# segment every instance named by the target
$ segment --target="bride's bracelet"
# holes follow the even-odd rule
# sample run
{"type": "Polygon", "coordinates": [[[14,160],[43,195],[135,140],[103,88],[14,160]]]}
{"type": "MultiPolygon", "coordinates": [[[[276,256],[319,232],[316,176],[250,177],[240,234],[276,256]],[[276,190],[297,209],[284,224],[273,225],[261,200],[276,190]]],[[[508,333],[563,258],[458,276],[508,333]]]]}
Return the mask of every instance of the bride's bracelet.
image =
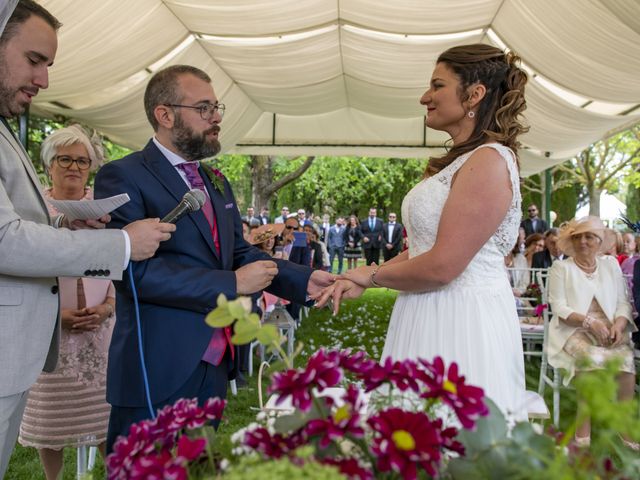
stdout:
{"type": "Polygon", "coordinates": [[[584,319],[582,323],[582,327],[587,330],[589,330],[595,319],[589,315],[587,314],[584,319]]]}
{"type": "Polygon", "coordinates": [[[371,274],[370,277],[370,282],[371,286],[378,288],[382,288],[382,285],[378,284],[375,280],[375,277],[378,272],[382,266],[383,265],[378,265],[371,274]]]}

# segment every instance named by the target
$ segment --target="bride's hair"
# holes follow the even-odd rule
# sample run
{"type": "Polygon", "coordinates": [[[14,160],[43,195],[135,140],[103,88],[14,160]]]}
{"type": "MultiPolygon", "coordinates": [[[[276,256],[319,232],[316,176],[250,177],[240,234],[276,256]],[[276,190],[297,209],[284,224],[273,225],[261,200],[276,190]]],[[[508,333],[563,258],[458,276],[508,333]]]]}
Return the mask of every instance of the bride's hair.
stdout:
{"type": "Polygon", "coordinates": [[[483,44],[473,44],[454,47],[445,51],[438,57],[437,62],[445,64],[456,74],[460,82],[459,96],[461,103],[469,100],[469,86],[479,83],[485,86],[486,92],[475,113],[476,122],[474,130],[468,139],[461,143],[452,147],[444,156],[430,158],[425,174],[426,177],[433,176],[450,164],[458,157],[489,141],[498,142],[512,149],[517,156],[517,150],[520,145],[516,138],[529,129],[518,119],[526,108],[525,87],[528,78],[526,72],[519,67],[520,58],[512,52],[505,53],[496,47],[483,44]]]}

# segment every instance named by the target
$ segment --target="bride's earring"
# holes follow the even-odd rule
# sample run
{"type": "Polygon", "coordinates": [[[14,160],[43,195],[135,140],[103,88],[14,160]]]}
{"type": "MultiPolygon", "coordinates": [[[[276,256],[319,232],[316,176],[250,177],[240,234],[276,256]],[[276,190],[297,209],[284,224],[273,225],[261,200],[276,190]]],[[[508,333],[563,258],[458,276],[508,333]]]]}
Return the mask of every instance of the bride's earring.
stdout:
{"type": "Polygon", "coordinates": [[[470,118],[474,118],[475,116],[475,112],[471,110],[467,113],[467,116],[470,118]]]}

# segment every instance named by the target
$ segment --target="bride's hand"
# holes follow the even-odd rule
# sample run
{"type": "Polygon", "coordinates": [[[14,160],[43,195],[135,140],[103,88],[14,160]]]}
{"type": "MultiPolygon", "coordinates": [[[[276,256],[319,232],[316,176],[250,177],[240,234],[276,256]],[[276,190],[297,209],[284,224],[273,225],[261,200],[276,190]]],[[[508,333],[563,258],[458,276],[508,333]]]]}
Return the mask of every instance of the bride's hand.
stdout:
{"type": "Polygon", "coordinates": [[[377,267],[376,263],[372,263],[371,266],[363,266],[350,270],[343,274],[337,278],[347,279],[363,288],[368,288],[371,284],[371,275],[377,267]]]}
{"type": "Polygon", "coordinates": [[[335,282],[335,283],[327,287],[319,294],[315,297],[310,297],[317,301],[316,302],[315,307],[321,308],[328,304],[330,307],[332,302],[333,314],[335,315],[339,312],[340,302],[344,299],[353,299],[361,296],[365,289],[362,287],[348,280],[342,279],[335,282]]]}

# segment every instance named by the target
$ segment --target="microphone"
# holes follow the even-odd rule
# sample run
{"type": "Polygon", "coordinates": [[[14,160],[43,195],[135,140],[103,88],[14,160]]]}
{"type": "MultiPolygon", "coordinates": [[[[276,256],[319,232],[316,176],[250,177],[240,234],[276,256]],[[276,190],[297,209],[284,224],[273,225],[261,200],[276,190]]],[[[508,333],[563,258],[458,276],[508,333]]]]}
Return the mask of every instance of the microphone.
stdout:
{"type": "Polygon", "coordinates": [[[174,224],[187,214],[198,211],[204,204],[206,200],[205,193],[198,189],[192,189],[186,193],[176,207],[168,213],[165,217],[161,219],[161,222],[166,223],[172,223],[174,224]]]}

